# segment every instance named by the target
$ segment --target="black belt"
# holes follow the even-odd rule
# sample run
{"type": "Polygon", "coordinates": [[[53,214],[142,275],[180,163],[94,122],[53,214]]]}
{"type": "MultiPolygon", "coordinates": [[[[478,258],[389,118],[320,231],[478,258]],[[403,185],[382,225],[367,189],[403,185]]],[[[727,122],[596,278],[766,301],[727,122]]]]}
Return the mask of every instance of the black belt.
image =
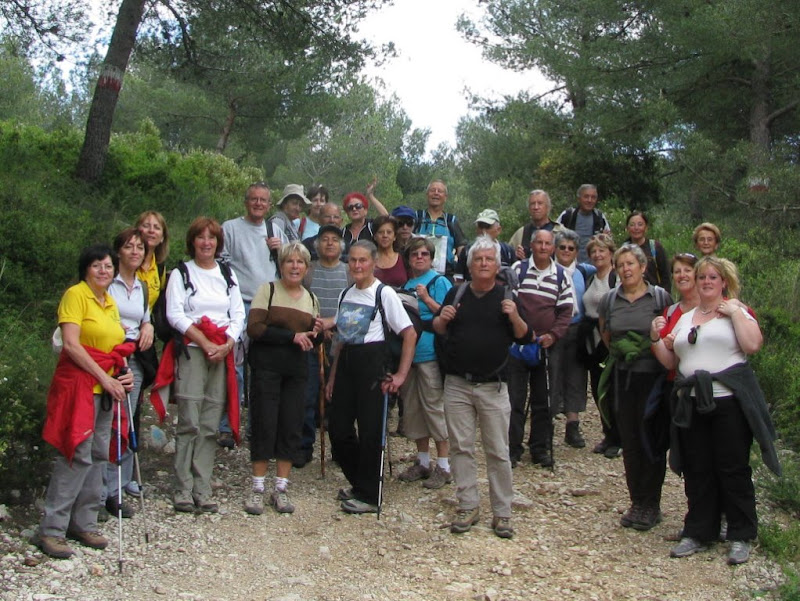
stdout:
{"type": "Polygon", "coordinates": [[[476,384],[486,383],[491,382],[501,382],[505,381],[503,377],[500,374],[496,373],[488,375],[482,375],[476,374],[465,373],[461,374],[455,374],[471,383],[476,384]]]}

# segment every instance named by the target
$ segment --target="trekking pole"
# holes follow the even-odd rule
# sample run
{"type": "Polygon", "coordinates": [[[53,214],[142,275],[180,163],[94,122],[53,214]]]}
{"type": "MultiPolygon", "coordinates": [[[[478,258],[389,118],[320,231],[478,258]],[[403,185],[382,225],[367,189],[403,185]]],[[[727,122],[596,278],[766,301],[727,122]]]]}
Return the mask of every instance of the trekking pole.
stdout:
{"type": "Polygon", "coordinates": [[[321,476],[325,478],[325,364],[325,357],[324,342],[318,346],[319,378],[319,405],[320,423],[319,427],[321,472],[321,476]]]}
{"type": "Polygon", "coordinates": [[[120,575],[123,571],[123,548],[122,525],[122,467],[121,463],[122,445],[121,429],[122,427],[122,410],[121,403],[117,402],[116,409],[116,423],[117,455],[116,459],[117,467],[117,477],[118,481],[117,500],[118,536],[118,564],[120,575]]]}
{"type": "Polygon", "coordinates": [[[553,447],[554,427],[551,411],[551,393],[549,367],[549,349],[545,348],[543,350],[545,366],[547,406],[548,414],[548,444],[551,462],[551,472],[554,472],[554,467],[555,465],[553,447]]]}
{"type": "Polygon", "coordinates": [[[377,519],[380,519],[383,497],[383,492],[385,465],[384,467],[387,444],[387,424],[388,404],[389,394],[387,390],[383,396],[382,428],[381,441],[380,467],[379,474],[378,499],[377,519]]]}
{"type": "MultiPolygon", "coordinates": [[[[142,480],[140,466],[138,451],[138,438],[136,432],[134,421],[130,418],[129,425],[129,448],[132,450],[135,470],[140,493],[139,495],[141,519],[145,532],[145,543],[149,545],[149,531],[147,528],[147,522],[145,518],[144,489],[144,485],[142,480]]],[[[127,394],[127,408],[128,416],[133,416],[130,394],[127,394]]]]}

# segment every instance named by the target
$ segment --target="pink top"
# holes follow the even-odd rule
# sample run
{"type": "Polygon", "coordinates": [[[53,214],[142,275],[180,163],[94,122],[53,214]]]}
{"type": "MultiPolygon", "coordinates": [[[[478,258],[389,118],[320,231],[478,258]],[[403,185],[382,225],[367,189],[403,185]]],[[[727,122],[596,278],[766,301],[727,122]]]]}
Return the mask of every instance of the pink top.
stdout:
{"type": "Polygon", "coordinates": [[[401,287],[409,280],[409,275],[407,271],[401,254],[398,253],[397,261],[393,267],[386,269],[381,268],[376,266],[374,270],[375,277],[384,284],[397,287],[401,287]]]}

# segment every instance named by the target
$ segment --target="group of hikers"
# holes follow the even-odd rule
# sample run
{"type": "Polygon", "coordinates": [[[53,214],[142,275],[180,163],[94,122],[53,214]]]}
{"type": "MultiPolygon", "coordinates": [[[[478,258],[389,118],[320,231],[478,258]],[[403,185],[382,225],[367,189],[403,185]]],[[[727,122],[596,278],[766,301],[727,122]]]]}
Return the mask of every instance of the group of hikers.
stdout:
{"type": "Polygon", "coordinates": [[[602,418],[603,439],[592,448],[609,459],[622,455],[631,507],[621,515],[620,525],[646,532],[661,522],[660,500],[667,464],[684,478],[688,510],[672,557],[686,557],[721,539],[730,541],[728,564],[747,562],[758,529],[749,453],[754,437],[770,470],[780,472],[768,408],[746,356],[758,351],[763,339],[753,311],[738,300],[739,282],[735,265],[718,256],[720,229],[708,222],[694,229],[695,253],[668,255],[660,243],[647,237],[648,219],[640,210],[629,213],[626,242],[617,245],[593,184],[579,186],[576,204],[551,220],[552,203],[546,191],[533,189],[528,198],[530,221],[504,242],[498,212],[487,207],[474,219],[476,238],[469,244],[455,215],[446,212],[447,185],[436,179],[427,186],[425,209],[397,206],[390,213],[375,195],[376,181],[335,204],[324,186],[286,185],[271,217],[272,193],[266,182],[253,183],[244,194],[245,215],[220,223],[209,217],[197,217],[186,230],[186,260],[168,272],[169,236],[165,219],[156,211],[145,212],[112,243],[85,248],[78,259],[79,283],[67,290],[58,307],[58,320],[63,346],[48,397],[44,439],[58,449],[35,542],[49,556],[65,559],[74,553],[65,538],[102,550],[109,544],[96,525],[101,508],[122,519],[135,513],[124,497],[145,494],[133,471],[139,455],[131,452],[145,390],[162,420],[167,399],[177,405],[174,506],[176,512],[218,512],[211,485],[216,449],[248,441],[253,476],[243,510],[259,516],[267,504],[282,514],[296,511],[289,495],[290,473],[312,461],[318,423],[326,423],[333,457],[349,483],[336,494],[344,513],[381,513],[388,402],[395,398],[401,410],[398,432],[416,443],[416,460],[397,479],[435,489],[454,483],[458,505],[449,529],[463,534],[481,520],[476,451],[478,428],[485,460],[494,535],[512,539],[513,471],[528,450],[532,464],[553,469],[554,416],[565,414],[564,442],[575,449],[587,446],[580,424],[589,386],[602,418]],[[159,359],[154,347],[158,337],[166,341],[159,359]],[[242,402],[248,407],[246,424],[239,425],[242,402]],[[273,483],[266,484],[270,463],[274,464],[273,483]]]}

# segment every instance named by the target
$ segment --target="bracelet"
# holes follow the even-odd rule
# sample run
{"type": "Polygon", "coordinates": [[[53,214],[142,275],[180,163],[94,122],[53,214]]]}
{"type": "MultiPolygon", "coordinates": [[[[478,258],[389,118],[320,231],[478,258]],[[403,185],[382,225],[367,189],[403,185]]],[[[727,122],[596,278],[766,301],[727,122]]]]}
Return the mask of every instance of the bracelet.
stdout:
{"type": "Polygon", "coordinates": [[[661,338],[660,336],[655,340],[653,340],[652,337],[650,339],[652,344],[657,344],[660,340],[661,342],[661,338]]]}

